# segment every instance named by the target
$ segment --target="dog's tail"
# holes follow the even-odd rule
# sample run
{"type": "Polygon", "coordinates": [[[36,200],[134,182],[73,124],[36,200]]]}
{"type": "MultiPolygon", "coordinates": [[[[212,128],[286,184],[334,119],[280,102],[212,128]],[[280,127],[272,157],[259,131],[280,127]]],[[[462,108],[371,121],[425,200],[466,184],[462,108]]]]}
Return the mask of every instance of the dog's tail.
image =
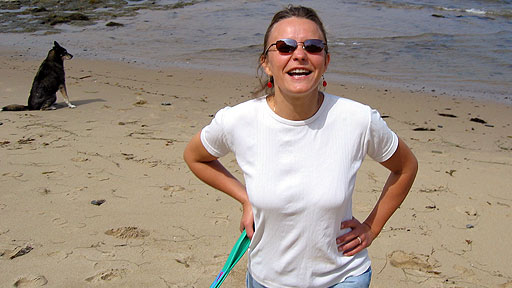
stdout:
{"type": "Polygon", "coordinates": [[[28,106],[21,105],[17,104],[12,104],[10,105],[4,106],[2,109],[2,111],[24,111],[29,110],[28,106]]]}

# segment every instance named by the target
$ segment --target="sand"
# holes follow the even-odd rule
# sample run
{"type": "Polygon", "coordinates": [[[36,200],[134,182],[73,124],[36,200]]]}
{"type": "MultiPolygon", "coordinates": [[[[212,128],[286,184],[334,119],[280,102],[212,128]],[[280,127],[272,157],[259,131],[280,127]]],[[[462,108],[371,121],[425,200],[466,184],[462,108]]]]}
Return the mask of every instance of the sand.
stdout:
{"type": "MultiPolygon", "coordinates": [[[[222,72],[176,68],[157,70],[102,61],[75,59],[66,62],[67,84],[71,102],[78,108],[68,109],[58,94],[59,110],[48,111],[0,112],[0,287],[209,287],[222,266],[239,234],[240,205],[229,197],[205,185],[193,176],[182,159],[182,152],[189,139],[212,119],[217,109],[247,100],[257,82],[254,76],[222,72]]],[[[512,253],[508,246],[512,235],[512,172],[512,107],[501,104],[437,95],[433,92],[401,90],[385,86],[373,87],[330,81],[325,92],[357,100],[378,109],[386,118],[387,124],[406,141],[418,158],[420,167],[417,179],[408,197],[369,249],[373,264],[372,287],[512,287],[512,253]],[[487,125],[471,121],[472,117],[485,120],[487,125]]],[[[26,59],[21,52],[0,50],[0,105],[25,104],[33,78],[42,59],[26,59]]],[[[376,201],[387,175],[386,170],[368,158],[359,172],[354,202],[354,214],[363,220],[376,201]]],[[[244,287],[246,255],[226,279],[224,287],[244,287]]],[[[240,178],[240,171],[231,155],[221,161],[240,178]]]]}

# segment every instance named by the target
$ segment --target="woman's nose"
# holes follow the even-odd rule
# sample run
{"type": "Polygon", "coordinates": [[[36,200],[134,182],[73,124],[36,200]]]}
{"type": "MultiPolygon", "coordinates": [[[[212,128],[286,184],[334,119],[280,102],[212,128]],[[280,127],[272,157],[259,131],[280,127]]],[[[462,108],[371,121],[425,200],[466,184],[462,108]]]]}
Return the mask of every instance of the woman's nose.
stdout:
{"type": "Polygon", "coordinates": [[[298,45],[296,49],[293,53],[293,59],[298,60],[305,60],[307,57],[307,53],[304,48],[303,45],[305,44],[301,43],[298,43],[298,45]]]}

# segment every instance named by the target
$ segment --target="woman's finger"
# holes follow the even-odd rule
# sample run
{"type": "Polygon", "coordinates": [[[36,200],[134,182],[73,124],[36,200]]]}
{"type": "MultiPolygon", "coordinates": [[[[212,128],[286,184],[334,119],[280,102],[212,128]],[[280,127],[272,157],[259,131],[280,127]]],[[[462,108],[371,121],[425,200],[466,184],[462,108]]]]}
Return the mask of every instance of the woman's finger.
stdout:
{"type": "Polygon", "coordinates": [[[342,222],[341,225],[340,229],[353,228],[354,228],[360,225],[361,224],[356,218],[352,218],[352,219],[345,221],[342,222]]]}
{"type": "Polygon", "coordinates": [[[337,242],[337,243],[339,247],[343,247],[342,251],[343,250],[345,250],[355,248],[356,246],[363,245],[364,239],[367,239],[365,235],[363,234],[358,235],[360,236],[355,236],[349,237],[347,240],[343,241],[342,242],[340,238],[337,242]]]}
{"type": "Polygon", "coordinates": [[[367,246],[364,245],[364,244],[362,236],[357,236],[346,242],[341,244],[342,245],[338,246],[338,251],[344,253],[344,255],[352,255],[360,251],[367,246]]]}
{"type": "Polygon", "coordinates": [[[252,206],[250,204],[248,205],[244,205],[243,208],[242,218],[240,224],[240,231],[246,230],[246,233],[249,239],[253,240],[252,239],[254,232],[254,218],[252,210],[252,206]]]}

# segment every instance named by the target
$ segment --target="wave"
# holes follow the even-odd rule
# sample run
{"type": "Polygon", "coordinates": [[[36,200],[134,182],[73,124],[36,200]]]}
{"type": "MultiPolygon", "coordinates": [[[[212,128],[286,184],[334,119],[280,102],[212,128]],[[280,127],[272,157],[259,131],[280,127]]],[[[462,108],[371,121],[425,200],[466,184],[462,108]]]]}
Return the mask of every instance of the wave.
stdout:
{"type": "Polygon", "coordinates": [[[181,56],[186,57],[186,56],[201,57],[218,57],[222,58],[228,55],[234,57],[252,57],[248,55],[253,55],[256,59],[261,52],[262,54],[263,44],[260,45],[246,45],[237,47],[233,47],[219,48],[220,47],[213,48],[209,48],[201,49],[198,51],[190,51],[185,53],[181,53],[181,56]]]}
{"type": "Polygon", "coordinates": [[[395,36],[373,37],[369,37],[361,38],[363,37],[353,38],[340,38],[332,40],[329,44],[331,46],[358,46],[362,45],[366,42],[391,41],[406,41],[413,42],[419,40],[442,39],[453,40],[451,39],[457,38],[472,37],[476,39],[482,39],[483,37],[487,37],[500,38],[507,39],[507,37],[512,37],[512,31],[501,30],[503,31],[499,31],[491,33],[464,33],[458,34],[436,33],[423,33],[412,35],[399,35],[395,36]]]}
{"type": "Polygon", "coordinates": [[[457,3],[453,3],[449,1],[437,1],[440,2],[446,2],[450,4],[446,5],[439,3],[432,4],[430,3],[425,3],[422,1],[392,1],[370,0],[369,3],[374,6],[390,8],[418,10],[429,9],[435,11],[439,11],[455,13],[461,13],[457,16],[473,15],[477,16],[500,17],[508,19],[512,18],[511,1],[471,1],[471,3],[464,2],[462,5],[456,6],[457,3]]]}
{"type": "Polygon", "coordinates": [[[496,10],[479,8],[455,8],[441,7],[437,7],[438,10],[443,11],[447,11],[461,13],[466,13],[472,15],[484,16],[508,18],[508,19],[512,18],[512,9],[507,9],[505,8],[496,10]]]}
{"type": "Polygon", "coordinates": [[[487,14],[487,12],[483,10],[471,8],[472,9],[467,9],[463,11],[471,14],[483,15],[487,14]]]}

